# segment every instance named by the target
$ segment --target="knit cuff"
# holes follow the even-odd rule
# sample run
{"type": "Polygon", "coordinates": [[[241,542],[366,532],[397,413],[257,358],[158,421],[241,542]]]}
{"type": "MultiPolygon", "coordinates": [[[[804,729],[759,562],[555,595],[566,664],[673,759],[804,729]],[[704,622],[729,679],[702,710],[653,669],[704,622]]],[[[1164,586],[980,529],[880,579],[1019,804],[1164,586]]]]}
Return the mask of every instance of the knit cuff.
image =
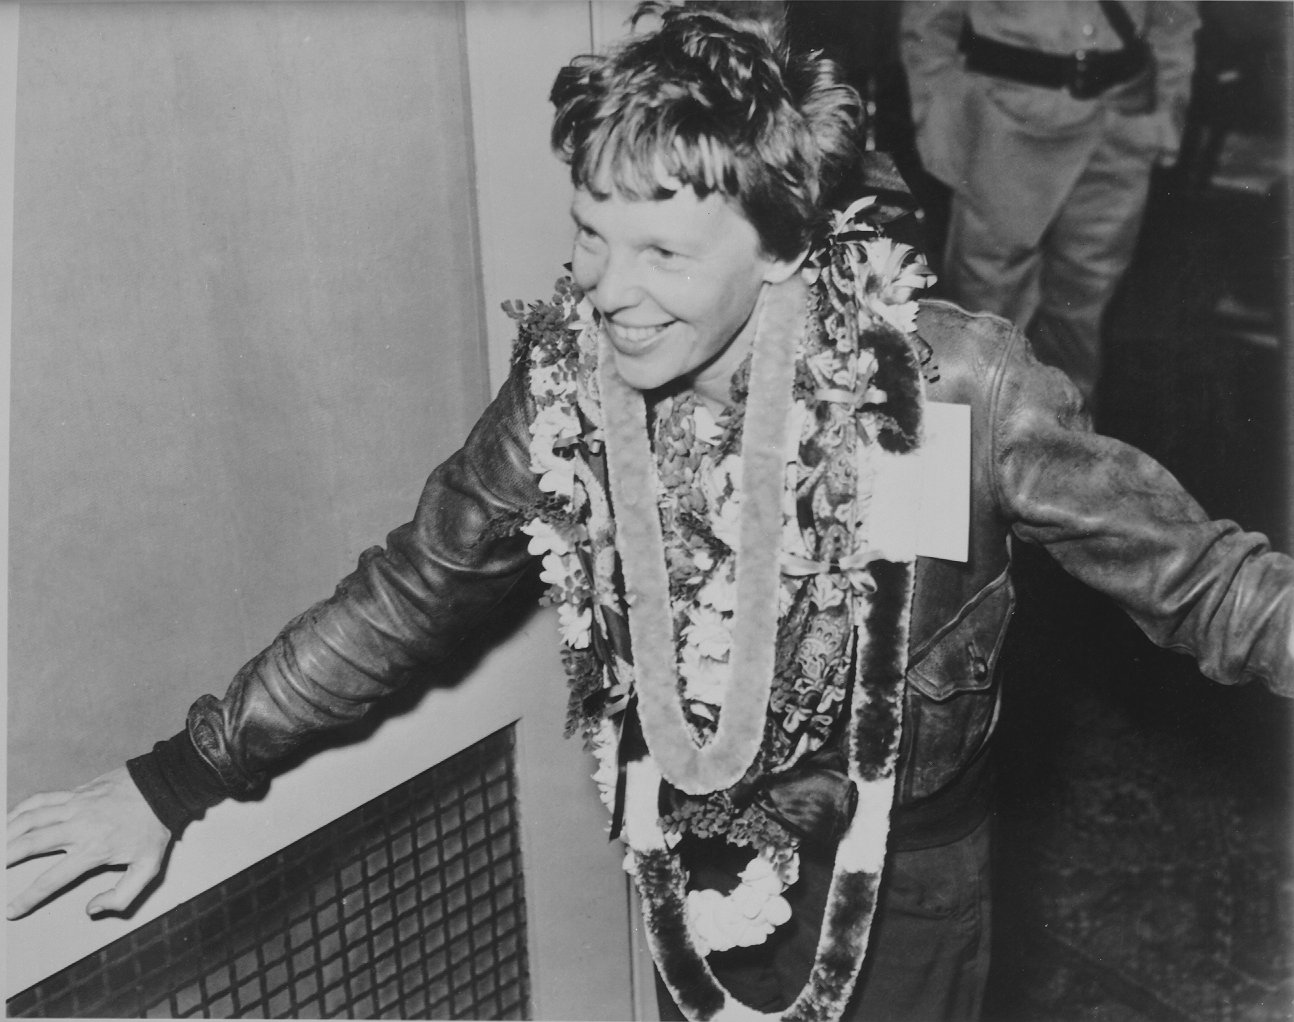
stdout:
{"type": "Polygon", "coordinates": [[[202,818],[207,809],[229,796],[214,769],[200,757],[186,730],[166,741],[157,743],[152,751],[126,763],[130,776],[153,811],[177,840],[189,822],[202,818]]]}

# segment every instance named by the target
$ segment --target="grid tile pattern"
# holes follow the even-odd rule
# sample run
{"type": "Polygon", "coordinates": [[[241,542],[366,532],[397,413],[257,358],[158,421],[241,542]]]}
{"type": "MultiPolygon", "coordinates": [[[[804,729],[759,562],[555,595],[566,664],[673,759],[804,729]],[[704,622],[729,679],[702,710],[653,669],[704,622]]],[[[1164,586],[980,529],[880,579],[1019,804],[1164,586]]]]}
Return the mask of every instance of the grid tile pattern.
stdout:
{"type": "Polygon", "coordinates": [[[514,761],[515,739],[511,728],[501,731],[9,1000],[8,1017],[166,1017],[522,1019],[529,1016],[529,985],[514,761]]]}

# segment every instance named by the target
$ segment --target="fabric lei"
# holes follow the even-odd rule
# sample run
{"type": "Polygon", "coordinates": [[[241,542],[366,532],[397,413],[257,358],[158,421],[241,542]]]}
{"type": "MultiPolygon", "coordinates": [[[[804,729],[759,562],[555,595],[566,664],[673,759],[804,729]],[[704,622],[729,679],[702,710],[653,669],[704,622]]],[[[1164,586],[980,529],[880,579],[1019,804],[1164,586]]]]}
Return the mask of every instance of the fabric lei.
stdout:
{"type": "Polygon", "coordinates": [[[593,308],[568,280],[559,281],[551,302],[504,306],[520,324],[516,358],[525,360],[535,407],[529,454],[544,497],[524,527],[558,615],[570,693],[567,734],[580,733],[599,764],[594,776],[643,902],[653,957],[676,1002],[689,1018],[838,1019],[863,961],[883,862],[901,725],[915,540],[880,503],[904,500],[911,452],[919,445],[923,392],[912,293],[930,282],[930,273],[868,220],[873,201],[864,198],[839,215],[796,279],[765,289],[751,357],[734,383],[732,404],[718,420],[680,394],[652,405],[618,379],[593,308]],[[797,879],[799,834],[769,790],[826,746],[839,720],[845,724],[844,766],[858,807],[843,825],[816,960],[805,988],[785,1013],[768,1017],[731,998],[705,962],[710,951],[761,943],[791,913],[781,892],[797,879]],[[689,835],[750,847],[753,856],[733,891],[691,890],[676,845],[689,835]]]}

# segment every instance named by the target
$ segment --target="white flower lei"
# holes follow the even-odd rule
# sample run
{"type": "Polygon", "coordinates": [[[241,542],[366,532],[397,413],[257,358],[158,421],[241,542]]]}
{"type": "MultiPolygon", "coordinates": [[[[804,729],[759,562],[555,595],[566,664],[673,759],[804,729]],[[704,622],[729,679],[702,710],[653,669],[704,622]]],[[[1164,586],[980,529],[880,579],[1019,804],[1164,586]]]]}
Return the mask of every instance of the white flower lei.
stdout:
{"type": "MultiPolygon", "coordinates": [[[[542,491],[555,497],[566,513],[560,516],[538,514],[521,528],[531,537],[529,552],[542,557],[542,579],[548,586],[547,600],[557,606],[562,642],[571,650],[588,651],[599,606],[617,606],[612,522],[605,492],[584,461],[570,449],[578,439],[594,452],[603,442],[597,373],[579,371],[582,366],[595,365],[600,328],[590,303],[567,290],[560,296],[568,330],[576,331],[579,357],[531,367],[529,387],[537,409],[531,426],[530,461],[542,491]],[[590,578],[579,549],[596,552],[590,578]]],[[[793,850],[759,848],[732,892],[690,891],[687,895],[687,922],[693,946],[703,956],[714,950],[759,944],[791,915],[782,892],[798,879],[798,857],[793,850]]],[[[680,671],[687,699],[719,705],[722,684],[718,679],[730,649],[734,581],[730,574],[713,576],[694,594],[692,610],[680,638],[680,671]]],[[[910,262],[910,248],[879,236],[859,241],[863,257],[852,260],[860,325],[873,317],[907,334],[914,332],[917,307],[913,291],[930,283],[928,270],[910,262]]],[[[661,777],[648,760],[631,765],[622,838],[628,847],[624,868],[633,874],[640,855],[672,847],[678,836],[666,834],[656,816],[654,795],[661,777]]],[[[785,553],[804,556],[803,542],[795,521],[794,490],[800,437],[814,426],[812,410],[803,399],[793,403],[787,437],[783,543],[785,553]]],[[[740,505],[740,459],[730,457],[716,464],[706,479],[714,533],[720,538],[735,539],[733,518],[740,505]]],[[[588,738],[598,766],[594,777],[603,803],[612,810],[619,768],[617,731],[608,713],[588,738]]],[[[601,668],[608,689],[620,679],[612,707],[622,707],[633,682],[633,668],[619,659],[601,668]]],[[[840,582],[819,575],[814,581],[819,606],[844,598],[840,582]]],[[[853,216],[872,201],[865,198],[837,217],[836,230],[858,229],[853,216]]]]}
{"type": "MultiPolygon", "coordinates": [[[[798,879],[799,861],[795,852],[761,847],[740,875],[738,887],[725,894],[711,890],[688,892],[689,919],[698,943],[708,951],[758,945],[790,917],[790,907],[781,893],[798,879]]],[[[540,489],[561,499],[576,516],[593,512],[592,502],[601,489],[577,472],[581,462],[564,451],[581,432],[580,412],[596,414],[596,396],[590,387],[582,392],[580,375],[556,364],[531,371],[530,383],[537,410],[531,427],[530,466],[539,478],[540,489]]],[[[610,563],[600,586],[589,579],[576,549],[586,537],[578,526],[556,525],[539,515],[521,527],[530,538],[529,552],[542,558],[541,581],[548,585],[547,600],[556,605],[562,643],[574,650],[588,650],[592,638],[593,614],[598,595],[609,601],[614,598],[610,563]]],[[[730,650],[735,581],[731,573],[711,578],[698,594],[683,636],[680,670],[689,700],[704,713],[699,704],[721,704],[721,674],[730,650]]],[[[735,549],[736,515],[740,506],[740,458],[729,455],[705,476],[712,500],[714,533],[735,549]]],[[[604,719],[591,744],[598,766],[594,775],[602,801],[611,811],[617,774],[618,745],[611,721],[604,719]]],[[[598,326],[590,303],[585,299],[569,310],[581,353],[596,345],[598,326]]],[[[794,481],[800,428],[810,417],[804,402],[798,402],[787,449],[788,475],[794,481]]],[[[803,547],[794,523],[794,490],[786,488],[786,534],[803,547]]],[[[713,419],[702,418],[705,438],[713,438],[713,419]]],[[[621,661],[617,676],[626,680],[633,668],[621,661]]],[[[611,521],[594,519],[596,526],[611,531],[611,521]]],[[[625,860],[625,870],[632,873],[632,851],[625,860]]]]}

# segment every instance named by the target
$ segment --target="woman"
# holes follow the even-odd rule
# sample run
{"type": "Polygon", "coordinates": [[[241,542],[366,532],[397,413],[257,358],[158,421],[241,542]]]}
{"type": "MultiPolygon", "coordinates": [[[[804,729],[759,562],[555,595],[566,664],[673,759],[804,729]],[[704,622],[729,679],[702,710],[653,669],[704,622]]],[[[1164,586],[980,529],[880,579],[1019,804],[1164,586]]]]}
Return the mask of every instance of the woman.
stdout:
{"type": "Polygon", "coordinates": [[[180,735],[80,790],[30,798],[10,815],[10,862],[57,849],[68,853],[9,904],[15,917],[93,866],[126,865],[125,877],[89,910],[124,910],[155,874],[171,839],[223,797],[256,797],[279,762],[319,732],[350,722],[414,671],[439,661],[538,562],[559,612],[573,724],[599,756],[599,783],[643,900],[667,1017],[736,1017],[755,1009],[797,1018],[976,1018],[987,968],[987,747],[997,715],[996,657],[1014,599],[1006,572],[1009,535],[1045,545],[1066,569],[1115,598],[1155,640],[1191,651],[1220,682],[1258,679],[1287,693],[1293,686],[1294,565],[1233,525],[1211,522],[1163,469],[1136,451],[1090,433],[1076,393],[1058,372],[1042,369],[1007,322],[911,298],[928,277],[907,249],[883,238],[866,198],[833,215],[826,200],[848,168],[859,103],[825,62],[783,53],[765,25],[653,2],[642,7],[660,23],[607,54],[577,59],[555,82],[554,149],[572,166],[573,272],[549,302],[514,310],[521,330],[513,372],[460,451],[431,474],[414,518],[238,673],[224,699],[200,698],[180,735]],[[971,407],[971,462],[964,553],[950,558],[918,514],[923,420],[945,402],[971,407]]]}

